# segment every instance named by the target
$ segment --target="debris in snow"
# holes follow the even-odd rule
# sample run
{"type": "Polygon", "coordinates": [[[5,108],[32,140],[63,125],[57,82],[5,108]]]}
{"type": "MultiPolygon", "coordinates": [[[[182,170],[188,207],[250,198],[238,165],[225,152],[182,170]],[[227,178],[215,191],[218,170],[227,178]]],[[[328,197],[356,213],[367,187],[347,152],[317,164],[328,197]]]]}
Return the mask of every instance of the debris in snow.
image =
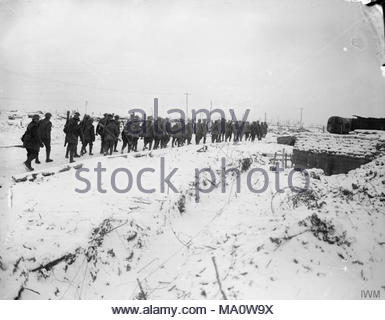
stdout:
{"type": "Polygon", "coordinates": [[[330,244],[337,244],[339,247],[344,245],[349,246],[350,242],[346,240],[346,232],[344,232],[340,235],[337,235],[334,225],[329,221],[321,220],[315,213],[305,219],[300,221],[299,224],[301,226],[309,227],[309,229],[313,234],[316,237],[320,240],[324,241],[330,244]]]}

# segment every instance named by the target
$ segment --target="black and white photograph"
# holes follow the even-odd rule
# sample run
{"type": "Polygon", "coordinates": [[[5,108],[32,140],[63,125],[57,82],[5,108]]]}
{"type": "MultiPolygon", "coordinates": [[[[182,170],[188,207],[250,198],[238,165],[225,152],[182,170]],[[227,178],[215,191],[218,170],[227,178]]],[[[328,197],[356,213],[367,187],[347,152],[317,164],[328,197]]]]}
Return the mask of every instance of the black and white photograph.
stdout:
{"type": "Polygon", "coordinates": [[[233,300],[215,309],[216,314],[267,316],[278,312],[277,300],[350,300],[378,302],[385,299],[385,52],[384,17],[385,1],[355,0],[115,0],[0,0],[0,300],[126,300],[120,304],[109,303],[108,314],[149,315],[146,319],[204,317],[214,310],[155,307],[133,311],[119,307],[141,300],[160,301],[196,301],[195,307],[219,300],[233,300]],[[256,309],[242,309],[237,303],[242,300],[256,301],[256,309]]]}

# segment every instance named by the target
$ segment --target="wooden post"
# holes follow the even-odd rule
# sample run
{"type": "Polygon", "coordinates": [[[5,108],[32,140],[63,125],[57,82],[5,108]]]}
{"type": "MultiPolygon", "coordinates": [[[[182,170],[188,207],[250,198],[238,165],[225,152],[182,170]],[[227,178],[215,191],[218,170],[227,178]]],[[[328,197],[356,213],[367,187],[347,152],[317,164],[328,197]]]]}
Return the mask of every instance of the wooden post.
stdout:
{"type": "Polygon", "coordinates": [[[227,297],[223,289],[218,270],[216,262],[215,257],[212,257],[212,260],[214,267],[216,275],[217,282],[221,293],[224,300],[227,300],[227,297]]]}
{"type": "Polygon", "coordinates": [[[285,168],[284,159],[285,150],[283,147],[282,154],[282,167],[285,168]]]}

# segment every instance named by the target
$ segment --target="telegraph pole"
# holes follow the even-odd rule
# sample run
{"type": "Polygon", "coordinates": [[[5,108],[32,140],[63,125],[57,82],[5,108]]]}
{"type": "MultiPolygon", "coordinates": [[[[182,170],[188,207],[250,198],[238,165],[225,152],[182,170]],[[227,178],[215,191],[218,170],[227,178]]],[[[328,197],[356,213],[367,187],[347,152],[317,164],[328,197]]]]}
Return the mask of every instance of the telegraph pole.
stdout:
{"type": "Polygon", "coordinates": [[[184,94],[186,97],[186,116],[188,119],[188,96],[192,94],[190,93],[186,92],[188,93],[184,93],[184,94]]]}
{"type": "Polygon", "coordinates": [[[158,97],[154,98],[154,104],[153,115],[155,121],[158,117],[159,110],[158,109],[158,98],[156,98],[158,97]]]}
{"type": "Polygon", "coordinates": [[[264,116],[264,122],[267,123],[267,116],[265,111],[264,116]]]}
{"type": "Polygon", "coordinates": [[[86,100],[85,103],[85,114],[87,114],[88,100],[86,100]]]}

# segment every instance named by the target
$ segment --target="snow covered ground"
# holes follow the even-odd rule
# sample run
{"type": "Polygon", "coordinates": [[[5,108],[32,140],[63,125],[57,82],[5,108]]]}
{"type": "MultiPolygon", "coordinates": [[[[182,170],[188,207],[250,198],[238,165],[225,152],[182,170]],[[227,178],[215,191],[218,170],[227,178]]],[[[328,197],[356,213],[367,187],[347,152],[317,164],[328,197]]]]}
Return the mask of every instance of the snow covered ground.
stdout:
{"type": "MultiPolygon", "coordinates": [[[[289,167],[280,174],[281,193],[276,192],[274,166],[271,162],[271,154],[282,151],[282,145],[277,145],[270,136],[264,142],[254,142],[207,144],[207,150],[195,145],[129,154],[124,156],[82,158],[77,162],[91,170],[80,175],[90,180],[91,187],[88,193],[77,193],[74,188],[83,189],[86,184],[76,178],[74,168],[60,172],[64,165],[62,144],[54,145],[55,163],[42,166],[45,172],[56,172],[48,176],[39,174],[30,181],[15,183],[9,176],[23,172],[17,163],[10,166],[1,189],[1,204],[4,209],[1,216],[0,269],[0,299],[141,299],[145,296],[152,299],[222,299],[224,293],[228,299],[278,298],[301,299],[336,299],[359,298],[362,289],[385,290],[385,155],[380,155],[373,161],[347,174],[326,176],[318,169],[310,170],[310,189],[302,193],[292,192],[288,185],[289,167]],[[116,193],[111,186],[111,173],[118,168],[127,168],[132,174],[134,181],[132,189],[124,193],[116,193]],[[225,189],[222,193],[221,160],[224,156],[227,168],[240,169],[240,192],[236,192],[237,182],[235,174],[227,173],[225,181],[225,189]],[[167,187],[161,191],[161,162],[163,157],[165,175],[178,168],[171,180],[178,193],[167,187]],[[212,168],[215,179],[206,173],[200,173],[199,184],[202,189],[213,189],[208,193],[200,193],[197,201],[195,169],[212,168]],[[247,185],[247,177],[252,176],[249,185],[260,190],[266,180],[260,172],[249,173],[256,168],[263,168],[267,173],[269,182],[265,193],[253,193],[247,185]],[[144,189],[156,188],[154,193],[143,193],[136,185],[137,172],[143,168],[153,168],[155,172],[144,172],[142,181],[144,189]],[[96,174],[93,170],[100,163],[106,170],[102,175],[104,193],[98,191],[96,174]],[[223,290],[221,294],[217,281],[213,258],[216,263],[223,290]]],[[[127,184],[127,176],[122,172],[116,175],[116,187],[123,189],[127,184]]],[[[295,185],[302,186],[306,178],[299,173],[294,174],[295,185]]],[[[291,153],[292,147],[284,146],[286,152],[291,153]]]]}

